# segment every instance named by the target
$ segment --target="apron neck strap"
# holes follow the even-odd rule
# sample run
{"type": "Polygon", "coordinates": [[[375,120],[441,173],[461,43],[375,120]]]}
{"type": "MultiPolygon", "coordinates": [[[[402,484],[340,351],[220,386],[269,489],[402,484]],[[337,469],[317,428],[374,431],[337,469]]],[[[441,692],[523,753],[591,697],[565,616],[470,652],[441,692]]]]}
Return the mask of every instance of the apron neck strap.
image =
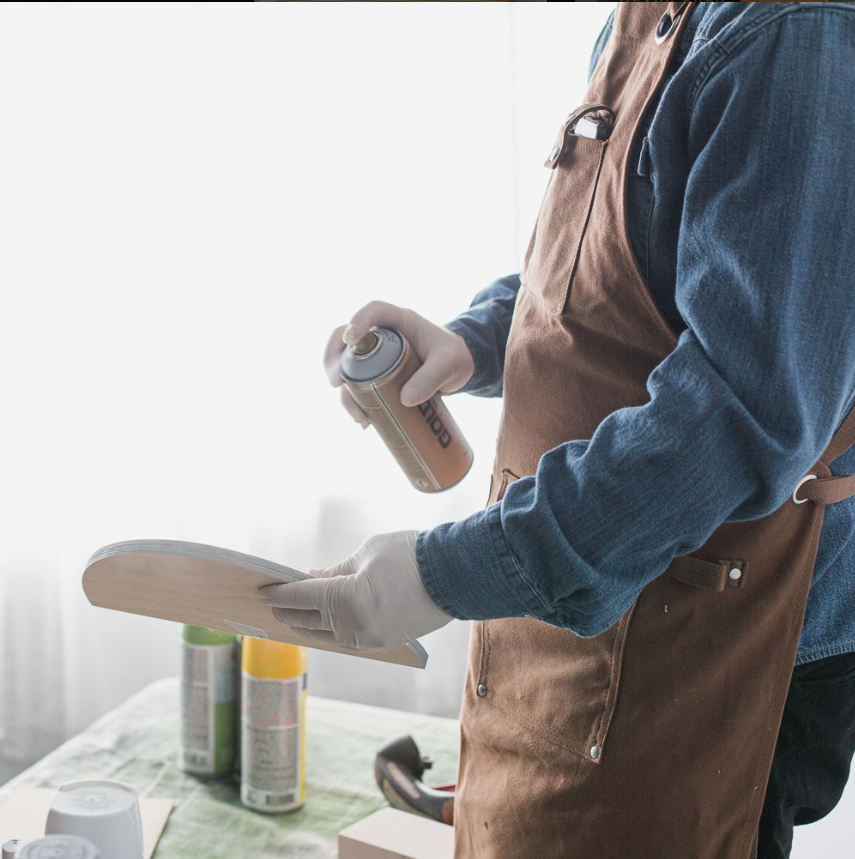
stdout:
{"type": "Polygon", "coordinates": [[[821,461],[827,465],[829,465],[843,453],[855,444],[855,407],[853,407],[848,414],[834,435],[831,441],[821,457],[821,461]]]}
{"type": "Polygon", "coordinates": [[[691,3],[684,0],[681,2],[668,2],[668,13],[674,18],[683,13],[683,12],[691,3]]]}

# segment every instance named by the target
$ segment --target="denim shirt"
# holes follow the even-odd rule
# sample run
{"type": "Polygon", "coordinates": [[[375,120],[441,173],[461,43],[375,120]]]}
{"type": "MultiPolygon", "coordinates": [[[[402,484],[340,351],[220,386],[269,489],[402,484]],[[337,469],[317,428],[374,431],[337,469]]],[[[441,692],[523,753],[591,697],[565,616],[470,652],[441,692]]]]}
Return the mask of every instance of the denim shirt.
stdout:
{"type": "MultiPolygon", "coordinates": [[[[618,410],[603,420],[592,439],[571,439],[542,456],[536,474],[511,483],[503,501],[467,518],[418,534],[417,555],[425,587],[435,602],[454,618],[474,619],[531,616],[588,637],[606,630],[629,608],[643,587],[663,572],[674,557],[696,551],[721,523],[767,516],[790,498],[795,486],[817,460],[855,399],[855,106],[855,3],[700,3],[683,34],[666,84],[646,115],[632,155],[628,191],[629,238],[659,309],[680,337],[674,350],[648,377],[649,403],[618,410]]],[[[797,663],[855,650],[855,499],[827,506],[797,663]]],[[[469,309],[448,325],[464,338],[474,357],[476,372],[464,390],[480,396],[501,396],[505,346],[520,280],[513,274],[480,291],[469,309]]],[[[834,474],[855,473],[855,451],[849,450],[831,466],[834,474]]],[[[595,46],[594,61],[608,38],[610,22],[595,46]]]]}

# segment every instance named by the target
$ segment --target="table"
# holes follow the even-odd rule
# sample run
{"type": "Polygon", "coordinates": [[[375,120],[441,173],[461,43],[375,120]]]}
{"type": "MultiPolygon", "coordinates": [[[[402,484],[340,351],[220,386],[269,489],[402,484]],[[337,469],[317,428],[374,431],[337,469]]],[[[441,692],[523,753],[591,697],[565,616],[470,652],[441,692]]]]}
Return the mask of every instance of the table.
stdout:
{"type": "Polygon", "coordinates": [[[458,724],[453,720],[308,696],[307,710],[307,800],[304,808],[288,815],[270,816],[248,810],[240,804],[238,786],[234,780],[206,781],[185,774],[176,767],[179,711],[179,693],[177,677],[153,683],[1,788],[0,806],[15,789],[59,786],[64,782],[86,778],[113,778],[132,784],[141,795],[172,797],[177,803],[155,854],[156,859],[201,859],[225,857],[240,859],[335,859],[338,831],[387,804],[373,780],[373,761],[380,744],[397,734],[411,733],[423,752],[435,759],[430,781],[441,783],[455,780],[458,749],[458,724]]]}

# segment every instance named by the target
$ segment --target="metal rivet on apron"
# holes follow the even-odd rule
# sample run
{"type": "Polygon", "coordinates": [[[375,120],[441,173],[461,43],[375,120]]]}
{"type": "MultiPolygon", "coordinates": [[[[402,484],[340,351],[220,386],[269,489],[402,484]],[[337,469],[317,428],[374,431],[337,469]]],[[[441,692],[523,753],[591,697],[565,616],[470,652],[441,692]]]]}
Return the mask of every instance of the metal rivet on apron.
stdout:
{"type": "Polygon", "coordinates": [[[742,573],[740,569],[733,567],[729,572],[729,578],[733,581],[738,581],[741,577],[742,573]]]}
{"type": "Polygon", "coordinates": [[[479,684],[476,690],[478,697],[485,697],[488,691],[487,686],[483,684],[479,684]]]}
{"type": "Polygon", "coordinates": [[[673,33],[680,18],[679,14],[673,18],[667,12],[663,14],[658,23],[655,34],[655,43],[662,44],[673,33]]]}
{"type": "Polygon", "coordinates": [[[560,147],[556,145],[550,152],[548,158],[549,162],[555,160],[559,154],[560,150],[560,147]]]}
{"type": "Polygon", "coordinates": [[[599,747],[595,745],[591,747],[590,752],[590,756],[594,759],[598,758],[600,753],[599,747]]]}

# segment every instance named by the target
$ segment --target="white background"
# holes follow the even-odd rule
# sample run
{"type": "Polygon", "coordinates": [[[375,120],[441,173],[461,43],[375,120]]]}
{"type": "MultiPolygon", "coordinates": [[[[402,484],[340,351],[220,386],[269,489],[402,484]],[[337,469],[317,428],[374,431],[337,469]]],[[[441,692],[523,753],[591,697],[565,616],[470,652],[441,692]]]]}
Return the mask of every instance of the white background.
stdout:
{"type": "MultiPolygon", "coordinates": [[[[562,119],[583,95],[588,55],[611,4],[262,4],[0,3],[0,393],[3,405],[0,463],[0,758],[19,767],[155,678],[177,673],[178,627],[90,608],[78,581],[90,553],[110,541],[157,536],[214,543],[305,568],[333,563],[375,531],[425,527],[467,515],[484,504],[499,404],[455,396],[449,404],[476,450],[476,466],[463,485],[440,497],[422,497],[412,491],[377,438],[350,423],[325,380],[320,359],[327,333],[366,301],[378,297],[414,308],[441,323],[454,316],[491,279],[517,270],[547,177],[541,165],[562,119]]],[[[424,640],[432,659],[425,673],[312,652],[310,686],[316,694],[452,715],[460,699],[468,629],[458,622],[424,640]]],[[[841,855],[846,807],[855,812],[852,791],[833,816],[800,835],[795,856],[841,855]]]]}

